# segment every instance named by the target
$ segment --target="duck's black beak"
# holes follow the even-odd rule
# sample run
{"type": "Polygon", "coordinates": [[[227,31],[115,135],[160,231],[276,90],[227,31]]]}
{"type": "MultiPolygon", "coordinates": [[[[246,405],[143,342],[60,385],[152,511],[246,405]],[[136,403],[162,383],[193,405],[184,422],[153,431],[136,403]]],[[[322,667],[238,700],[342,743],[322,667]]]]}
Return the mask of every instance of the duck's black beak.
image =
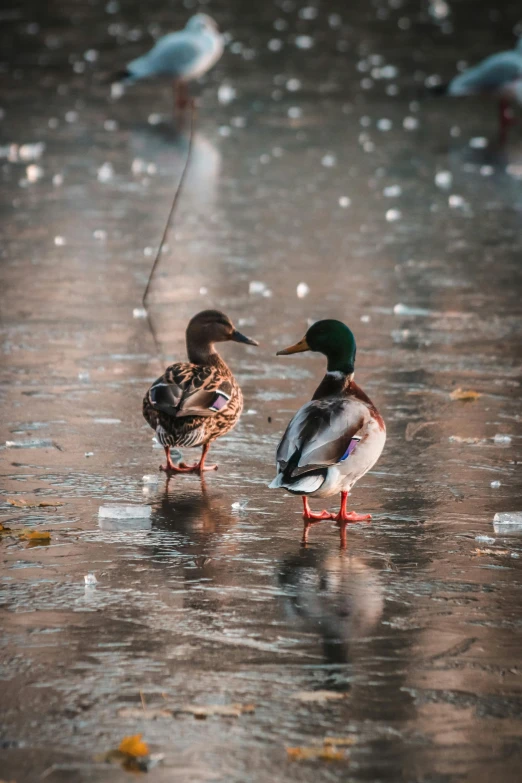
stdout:
{"type": "Polygon", "coordinates": [[[235,329],[230,338],[230,340],[240,343],[248,344],[249,345],[258,346],[258,342],[253,339],[246,336],[241,333],[235,329]]]}
{"type": "Polygon", "coordinates": [[[309,351],[310,348],[307,342],[306,337],[305,337],[297,343],[288,347],[277,352],[276,355],[287,355],[295,353],[309,351]]]}

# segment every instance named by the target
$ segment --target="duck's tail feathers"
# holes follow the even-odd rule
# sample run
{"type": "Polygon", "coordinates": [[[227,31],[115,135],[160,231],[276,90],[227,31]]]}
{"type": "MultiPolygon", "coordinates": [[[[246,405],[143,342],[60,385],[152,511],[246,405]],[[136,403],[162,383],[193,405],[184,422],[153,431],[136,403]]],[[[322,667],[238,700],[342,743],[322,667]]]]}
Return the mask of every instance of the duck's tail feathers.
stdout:
{"type": "Polygon", "coordinates": [[[324,482],[326,477],[326,472],[321,470],[311,473],[303,474],[294,478],[288,478],[282,473],[278,473],[274,480],[270,483],[269,488],[284,488],[293,493],[298,494],[310,494],[318,490],[324,482]]]}

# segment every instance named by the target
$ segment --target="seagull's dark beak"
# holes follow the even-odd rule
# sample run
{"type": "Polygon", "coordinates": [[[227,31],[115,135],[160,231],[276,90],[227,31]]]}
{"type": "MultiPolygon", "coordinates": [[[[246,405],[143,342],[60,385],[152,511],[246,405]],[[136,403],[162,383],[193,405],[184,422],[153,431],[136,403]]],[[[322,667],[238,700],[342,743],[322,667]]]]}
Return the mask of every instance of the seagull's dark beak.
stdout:
{"type": "Polygon", "coordinates": [[[295,353],[308,351],[311,350],[307,342],[306,337],[305,337],[297,343],[288,347],[277,352],[276,355],[287,355],[295,353]]]}
{"type": "Polygon", "coordinates": [[[253,339],[246,336],[239,332],[238,330],[234,330],[230,338],[232,341],[249,345],[258,346],[258,342],[253,339]]]}

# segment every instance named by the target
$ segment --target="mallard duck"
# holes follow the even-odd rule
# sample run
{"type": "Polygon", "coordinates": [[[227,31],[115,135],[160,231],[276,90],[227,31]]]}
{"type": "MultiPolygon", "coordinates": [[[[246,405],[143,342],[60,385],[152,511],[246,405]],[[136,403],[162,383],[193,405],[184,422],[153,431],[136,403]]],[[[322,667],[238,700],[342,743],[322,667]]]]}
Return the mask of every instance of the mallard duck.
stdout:
{"type": "Polygon", "coordinates": [[[206,466],[205,461],[211,442],[230,431],[240,418],[243,402],[241,389],[227,365],[216,351],[214,345],[218,342],[232,341],[249,345],[259,345],[256,341],[240,333],[225,314],[216,310],[206,310],[195,315],[189,323],[186,332],[188,362],[181,362],[171,365],[160,378],[155,381],[143,399],[143,415],[156,434],[158,440],[164,448],[167,460],[161,469],[169,473],[199,473],[217,469],[216,465],[206,466]],[[203,447],[200,461],[189,466],[183,462],[176,466],[171,460],[170,448],[175,446],[188,447],[203,447]]]}
{"type": "Polygon", "coordinates": [[[277,474],[269,488],[283,488],[292,493],[303,496],[304,542],[308,539],[309,526],[321,520],[334,519],[340,529],[342,547],[346,545],[346,523],[370,520],[372,515],[357,514],[346,509],[348,494],[352,487],[377,461],[384,447],[386,431],[383,419],[370,399],[353,380],[356,349],[354,336],[350,329],[340,321],[329,319],[316,322],[308,330],[304,338],[294,345],[276,353],[286,355],[312,350],[327,356],[327,372],[315,392],[311,401],[302,406],[292,419],[278,447],[276,456],[277,474]],[[329,497],[341,493],[341,507],[337,516],[325,511],[314,513],[309,508],[308,496],[329,497]]]}
{"type": "Polygon", "coordinates": [[[189,102],[187,83],[202,76],[220,59],[224,50],[224,40],[218,29],[216,22],[207,14],[199,13],[190,18],[184,29],[171,33],[159,38],[151,50],[142,56],[130,62],[124,70],[113,76],[112,81],[120,81],[124,84],[132,84],[143,78],[161,75],[171,76],[173,79],[176,107],[183,110],[189,102]]]}

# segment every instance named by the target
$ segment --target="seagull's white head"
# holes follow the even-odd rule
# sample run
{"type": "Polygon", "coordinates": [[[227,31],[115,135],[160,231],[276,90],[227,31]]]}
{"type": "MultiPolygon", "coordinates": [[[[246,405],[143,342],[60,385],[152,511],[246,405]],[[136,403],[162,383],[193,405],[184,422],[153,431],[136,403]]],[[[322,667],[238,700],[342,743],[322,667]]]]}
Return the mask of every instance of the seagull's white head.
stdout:
{"type": "Polygon", "coordinates": [[[192,32],[206,32],[215,33],[219,30],[217,24],[213,18],[208,15],[202,13],[198,13],[190,18],[185,27],[192,32]]]}

